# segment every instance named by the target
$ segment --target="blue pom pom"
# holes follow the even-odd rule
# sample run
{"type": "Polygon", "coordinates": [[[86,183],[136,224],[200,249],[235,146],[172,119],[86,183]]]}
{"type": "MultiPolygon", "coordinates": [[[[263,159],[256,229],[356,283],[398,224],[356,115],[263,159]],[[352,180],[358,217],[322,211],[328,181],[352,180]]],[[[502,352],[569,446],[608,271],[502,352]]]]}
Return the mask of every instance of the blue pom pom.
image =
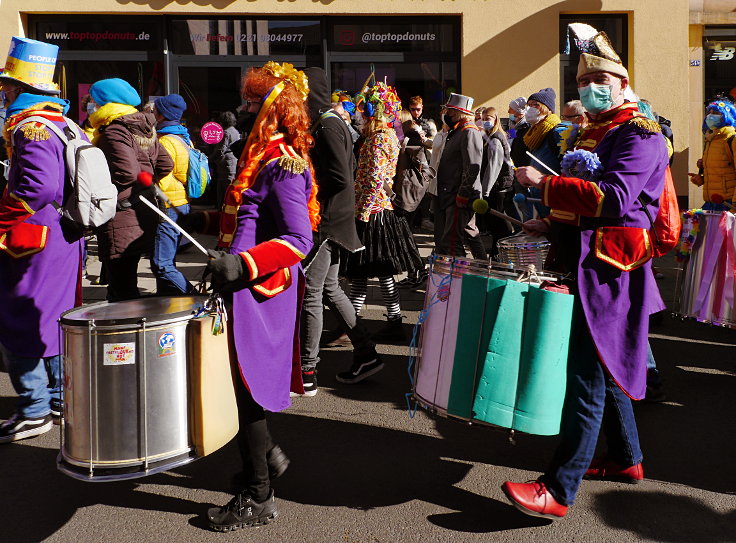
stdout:
{"type": "Polygon", "coordinates": [[[374,109],[373,105],[369,102],[367,104],[366,102],[365,112],[368,117],[372,117],[374,113],[374,109]]]}
{"type": "Polygon", "coordinates": [[[579,149],[567,152],[563,157],[561,163],[561,169],[564,176],[574,177],[590,181],[594,181],[600,178],[603,172],[603,167],[597,154],[591,152],[586,150],[579,149]]]}

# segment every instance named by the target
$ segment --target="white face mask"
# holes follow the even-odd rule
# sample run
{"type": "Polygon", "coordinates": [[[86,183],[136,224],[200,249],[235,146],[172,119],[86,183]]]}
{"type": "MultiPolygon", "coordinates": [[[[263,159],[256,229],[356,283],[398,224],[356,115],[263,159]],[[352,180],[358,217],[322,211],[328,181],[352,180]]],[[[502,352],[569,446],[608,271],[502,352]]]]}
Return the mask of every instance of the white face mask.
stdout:
{"type": "Polygon", "coordinates": [[[96,112],[99,108],[96,103],[92,102],[89,102],[86,107],[87,115],[90,116],[96,112]]]}
{"type": "Polygon", "coordinates": [[[533,125],[540,121],[542,117],[542,115],[540,111],[534,107],[529,107],[524,116],[527,122],[531,125],[533,125]]]}

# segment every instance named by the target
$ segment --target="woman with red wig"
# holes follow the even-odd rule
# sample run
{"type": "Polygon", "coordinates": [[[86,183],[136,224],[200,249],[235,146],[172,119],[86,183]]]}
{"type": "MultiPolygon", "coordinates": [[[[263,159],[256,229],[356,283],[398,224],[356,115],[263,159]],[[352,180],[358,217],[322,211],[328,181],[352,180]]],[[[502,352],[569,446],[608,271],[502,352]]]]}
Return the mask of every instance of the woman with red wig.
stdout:
{"type": "Polygon", "coordinates": [[[222,211],[199,215],[200,230],[210,230],[208,224],[219,224],[218,251],[212,251],[207,270],[211,272],[214,291],[225,293],[231,337],[231,356],[241,378],[236,380],[240,428],[237,436],[244,470],[234,478],[238,492],[227,505],[208,510],[209,525],[213,530],[226,531],[268,523],[278,515],[270,480],[281,475],[288,465],[288,459],[272,439],[267,428],[265,411],[280,411],[290,406],[290,390],[303,394],[296,332],[304,281],[300,262],[312,248],[312,231],[317,225],[319,212],[308,153],[313,142],[305,102],[308,91],[306,76],[291,65],[268,62],[261,68],[252,69],[244,78],[242,92],[248,111],[257,116],[238,163],[238,174],[226,190],[222,211]]]}

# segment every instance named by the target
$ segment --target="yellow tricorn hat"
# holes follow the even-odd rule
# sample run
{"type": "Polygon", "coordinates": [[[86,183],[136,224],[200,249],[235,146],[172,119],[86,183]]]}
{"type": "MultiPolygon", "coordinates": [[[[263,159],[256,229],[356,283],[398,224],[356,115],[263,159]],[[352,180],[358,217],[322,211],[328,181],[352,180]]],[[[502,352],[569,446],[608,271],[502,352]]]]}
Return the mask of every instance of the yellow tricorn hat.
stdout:
{"type": "Polygon", "coordinates": [[[581,53],[576,78],[578,79],[584,75],[597,72],[606,72],[624,78],[630,77],[627,70],[621,63],[602,57],[587,53],[581,53]]]}

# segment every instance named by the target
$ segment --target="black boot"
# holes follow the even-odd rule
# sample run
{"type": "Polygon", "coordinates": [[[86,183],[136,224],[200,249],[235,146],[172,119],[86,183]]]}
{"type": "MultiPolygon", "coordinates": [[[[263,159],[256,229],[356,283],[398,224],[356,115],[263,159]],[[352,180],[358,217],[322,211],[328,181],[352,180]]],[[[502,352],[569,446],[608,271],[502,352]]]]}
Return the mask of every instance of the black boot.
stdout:
{"type": "Polygon", "coordinates": [[[403,317],[399,316],[398,318],[387,317],[387,323],[373,336],[373,340],[379,343],[402,343],[406,341],[406,335],[403,326],[403,317]]]}
{"type": "MultiPolygon", "coordinates": [[[[267,453],[266,458],[268,467],[269,479],[272,481],[280,477],[287,469],[290,463],[289,459],[278,445],[274,445],[267,453]]],[[[235,492],[244,488],[249,484],[248,475],[242,471],[233,476],[232,481],[232,486],[235,492]]]]}

